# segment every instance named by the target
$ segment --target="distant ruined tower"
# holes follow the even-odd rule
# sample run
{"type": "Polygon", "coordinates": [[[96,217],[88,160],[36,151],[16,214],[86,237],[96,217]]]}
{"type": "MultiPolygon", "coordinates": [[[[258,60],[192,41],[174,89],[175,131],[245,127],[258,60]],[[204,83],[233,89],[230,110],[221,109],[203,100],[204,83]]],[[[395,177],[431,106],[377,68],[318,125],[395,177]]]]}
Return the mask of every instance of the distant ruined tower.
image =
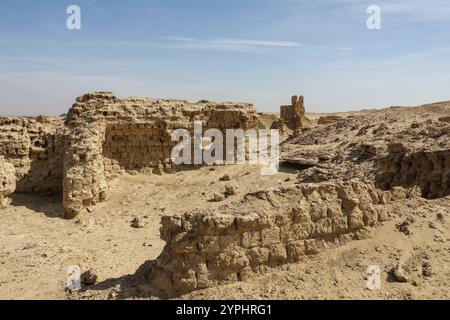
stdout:
{"type": "Polygon", "coordinates": [[[309,128],[311,124],[309,119],[304,115],[306,114],[304,104],[304,97],[295,95],[296,96],[292,96],[291,105],[285,105],[280,107],[280,116],[284,124],[288,126],[291,130],[299,130],[297,129],[303,130],[309,128]]]}

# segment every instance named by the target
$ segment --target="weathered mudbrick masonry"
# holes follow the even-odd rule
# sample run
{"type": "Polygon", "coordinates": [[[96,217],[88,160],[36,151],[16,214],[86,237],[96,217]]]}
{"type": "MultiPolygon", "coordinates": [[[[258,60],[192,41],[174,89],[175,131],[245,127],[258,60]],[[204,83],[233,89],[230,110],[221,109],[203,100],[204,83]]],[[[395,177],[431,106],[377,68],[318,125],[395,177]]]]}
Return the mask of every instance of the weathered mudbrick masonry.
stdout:
{"type": "Polygon", "coordinates": [[[105,199],[108,195],[108,181],[125,171],[137,170],[142,172],[159,174],[176,170],[171,159],[171,150],[178,142],[171,142],[171,131],[177,129],[188,129],[193,136],[194,121],[202,121],[203,129],[216,128],[222,130],[229,128],[253,128],[258,125],[255,107],[249,104],[218,104],[207,101],[203,101],[193,104],[186,101],[139,99],[118,99],[111,93],[95,93],[80,97],[70,110],[66,122],[68,132],[66,136],[64,160],[64,207],[68,216],[76,215],[82,209],[105,199]]]}
{"type": "Polygon", "coordinates": [[[310,255],[314,255],[339,246],[353,239],[366,239],[371,228],[388,219],[391,212],[390,204],[398,200],[406,199],[417,195],[417,188],[405,189],[398,187],[391,191],[381,191],[372,184],[356,180],[344,183],[327,183],[299,185],[294,187],[248,194],[242,202],[222,207],[212,211],[204,210],[197,210],[173,217],[163,217],[160,237],[167,243],[161,255],[155,260],[142,267],[149,279],[152,288],[162,295],[175,296],[191,291],[231,281],[242,281],[254,274],[262,273],[268,268],[300,261],[310,255]]]}
{"type": "Polygon", "coordinates": [[[57,192],[62,190],[62,156],[63,152],[62,143],[62,134],[61,127],[63,123],[61,120],[50,121],[44,117],[39,117],[35,119],[28,118],[8,117],[0,117],[0,156],[3,156],[5,161],[13,166],[15,170],[15,191],[19,193],[57,192]]]}
{"type": "MultiPolygon", "coordinates": [[[[160,295],[174,296],[226,282],[244,280],[269,268],[301,260],[306,257],[343,244],[352,239],[366,238],[371,228],[385,221],[395,210],[395,204],[406,199],[419,196],[434,198],[450,195],[450,153],[447,148],[407,149],[402,144],[394,143],[389,146],[388,152],[375,162],[377,175],[372,179],[354,178],[344,181],[338,179],[316,183],[300,183],[287,187],[248,194],[241,201],[225,205],[213,210],[198,210],[161,218],[161,238],[167,243],[157,260],[146,262],[137,273],[145,276],[145,285],[160,295]]],[[[251,104],[215,103],[204,100],[194,103],[176,100],[129,98],[117,98],[110,92],[95,92],[78,97],[66,117],[52,118],[0,117],[0,206],[6,205],[12,193],[62,193],[64,210],[67,218],[72,218],[86,209],[108,198],[110,181],[123,173],[165,174],[184,169],[184,166],[175,166],[171,158],[172,150],[177,141],[171,141],[171,132],[175,129],[185,129],[194,136],[194,122],[201,122],[203,131],[213,128],[223,131],[227,129],[286,128],[296,131],[306,129],[310,123],[305,114],[303,97],[293,96],[291,105],[281,107],[281,118],[263,118],[251,104]]],[[[443,124],[437,136],[444,137],[447,129],[443,124]]],[[[322,121],[329,123],[339,120],[328,118],[322,121]]]]}
{"type": "Polygon", "coordinates": [[[63,201],[66,217],[72,218],[86,208],[108,198],[108,182],[118,175],[126,171],[135,171],[160,174],[177,170],[171,160],[171,151],[176,142],[172,142],[170,134],[172,129],[187,129],[193,134],[194,121],[202,122],[203,130],[214,128],[222,130],[237,128],[250,129],[259,126],[257,111],[251,104],[215,103],[203,100],[197,103],[190,103],[186,101],[132,98],[124,99],[117,98],[110,92],[97,92],[80,96],[69,111],[66,119],[50,119],[42,116],[35,119],[14,117],[0,118],[0,155],[5,157],[0,160],[1,175],[3,183],[0,187],[0,196],[3,200],[13,192],[26,193],[63,192],[63,201]]]}
{"type": "Polygon", "coordinates": [[[304,103],[304,96],[292,96],[291,101],[291,105],[284,105],[280,107],[280,117],[282,122],[289,128],[293,130],[300,130],[304,129],[309,128],[311,124],[309,119],[306,117],[306,113],[304,103]]]}
{"type": "Polygon", "coordinates": [[[6,200],[9,195],[13,193],[16,187],[16,180],[14,166],[11,164],[5,161],[3,157],[0,157],[0,208],[6,204],[6,200]]]}
{"type": "Polygon", "coordinates": [[[381,173],[376,178],[377,183],[383,190],[388,190],[396,186],[403,186],[407,187],[414,186],[419,186],[421,191],[421,195],[426,198],[438,198],[450,195],[450,150],[426,151],[412,152],[408,150],[403,150],[400,145],[392,145],[389,153],[382,161],[381,173]]]}

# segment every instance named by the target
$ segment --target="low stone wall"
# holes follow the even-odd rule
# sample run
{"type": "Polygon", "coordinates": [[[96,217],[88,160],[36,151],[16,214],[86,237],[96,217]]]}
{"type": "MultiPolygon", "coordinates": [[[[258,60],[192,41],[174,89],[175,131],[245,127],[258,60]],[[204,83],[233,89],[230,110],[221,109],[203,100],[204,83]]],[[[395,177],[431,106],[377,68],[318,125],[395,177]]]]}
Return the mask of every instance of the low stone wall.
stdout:
{"type": "Polygon", "coordinates": [[[386,220],[388,216],[385,204],[393,198],[405,198],[413,195],[400,188],[392,192],[384,192],[376,189],[373,184],[355,181],[341,184],[324,183],[320,184],[308,184],[281,190],[265,191],[247,195],[242,202],[222,207],[214,211],[197,210],[173,217],[162,217],[161,238],[167,243],[160,256],[149,264],[148,278],[150,287],[161,294],[178,295],[191,291],[208,287],[224,282],[244,280],[254,273],[262,272],[270,267],[302,260],[305,256],[319,253],[330,247],[335,247],[353,238],[363,237],[366,229],[386,220]]]}

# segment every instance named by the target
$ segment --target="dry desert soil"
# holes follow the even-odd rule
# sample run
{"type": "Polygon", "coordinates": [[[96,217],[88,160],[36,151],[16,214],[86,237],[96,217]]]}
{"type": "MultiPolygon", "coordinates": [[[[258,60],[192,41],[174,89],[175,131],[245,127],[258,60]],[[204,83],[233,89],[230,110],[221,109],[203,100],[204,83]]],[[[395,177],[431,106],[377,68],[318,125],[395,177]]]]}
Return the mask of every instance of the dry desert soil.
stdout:
{"type": "MultiPolygon", "coordinates": [[[[240,200],[249,192],[324,180],[357,178],[372,179],[377,175],[375,163],[378,156],[383,157],[389,143],[401,142],[410,149],[423,148],[429,151],[450,149],[449,123],[439,122],[438,118],[450,115],[450,102],[415,108],[392,108],[338,114],[345,120],[322,126],[317,125],[318,118],[325,115],[309,114],[315,127],[283,143],[282,159],[302,159],[303,163],[293,161],[274,176],[261,176],[259,167],[251,166],[217,166],[162,175],[124,175],[114,180],[110,197],[72,220],[65,220],[60,195],[47,196],[14,194],[10,205],[0,211],[0,299],[160,299],[155,296],[140,296],[133,288],[133,274],[145,261],[155,259],[161,252],[165,243],[159,238],[160,216],[176,214],[198,208],[217,208],[240,200]],[[66,290],[67,268],[71,265],[80,265],[82,270],[92,270],[98,276],[97,283],[72,293],[66,290]],[[238,187],[238,194],[221,202],[211,201],[215,192],[222,192],[228,183],[238,187]],[[378,151],[366,155],[367,143],[378,151]],[[226,174],[230,174],[231,182],[219,181],[226,174]],[[139,217],[139,228],[132,227],[132,221],[139,217]],[[448,130],[443,134],[435,134],[436,130],[448,130]],[[341,161],[328,160],[342,157],[341,161]],[[294,166],[299,163],[307,166],[294,166]]],[[[429,199],[422,197],[412,197],[397,204],[389,219],[371,230],[367,236],[313,256],[305,256],[303,261],[271,268],[267,273],[254,275],[246,281],[226,284],[181,295],[177,299],[450,299],[450,195],[429,199]],[[369,291],[367,284],[369,266],[379,266],[381,270],[381,288],[369,291]],[[400,264],[406,280],[402,283],[394,272],[400,264]]]]}

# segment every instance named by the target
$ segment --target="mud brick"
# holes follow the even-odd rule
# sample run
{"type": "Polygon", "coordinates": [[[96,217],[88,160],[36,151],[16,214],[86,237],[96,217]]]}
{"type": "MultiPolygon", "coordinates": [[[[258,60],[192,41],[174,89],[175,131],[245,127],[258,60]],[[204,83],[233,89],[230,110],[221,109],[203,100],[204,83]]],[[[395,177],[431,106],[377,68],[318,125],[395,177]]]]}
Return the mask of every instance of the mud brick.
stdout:
{"type": "Polygon", "coordinates": [[[247,248],[251,248],[253,247],[260,246],[261,244],[261,232],[246,232],[242,234],[242,245],[247,248]]]}
{"type": "Polygon", "coordinates": [[[261,242],[263,246],[265,246],[280,243],[280,229],[277,227],[272,227],[274,228],[265,229],[261,231],[261,242]]]}

